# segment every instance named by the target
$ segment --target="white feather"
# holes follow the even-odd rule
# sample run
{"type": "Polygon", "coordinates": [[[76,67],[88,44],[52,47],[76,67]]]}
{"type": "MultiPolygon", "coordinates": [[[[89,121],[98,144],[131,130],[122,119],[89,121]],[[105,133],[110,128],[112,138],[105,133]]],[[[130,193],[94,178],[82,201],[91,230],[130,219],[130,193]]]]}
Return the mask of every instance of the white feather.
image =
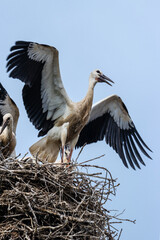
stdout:
{"type": "Polygon", "coordinates": [[[90,117],[89,122],[94,120],[101,116],[102,116],[107,113],[109,113],[113,118],[116,123],[121,129],[128,130],[132,124],[132,120],[124,108],[122,104],[122,100],[116,95],[112,95],[100,101],[93,105],[90,117]]]}
{"type": "Polygon", "coordinates": [[[40,62],[40,61],[45,62],[51,62],[54,56],[54,51],[51,51],[52,48],[46,47],[42,45],[34,43],[31,43],[28,48],[28,54],[29,58],[31,58],[33,60],[40,62]]]}
{"type": "Polygon", "coordinates": [[[35,61],[42,62],[44,63],[43,70],[42,69],[41,88],[41,93],[42,103],[43,113],[47,112],[47,120],[51,119],[54,120],[58,118],[64,114],[65,113],[66,105],[70,103],[71,101],[68,96],[65,90],[61,79],[59,67],[59,58],[58,56],[59,54],[56,48],[48,46],[41,45],[36,43],[31,43],[28,48],[28,54],[29,58],[35,61]]]}

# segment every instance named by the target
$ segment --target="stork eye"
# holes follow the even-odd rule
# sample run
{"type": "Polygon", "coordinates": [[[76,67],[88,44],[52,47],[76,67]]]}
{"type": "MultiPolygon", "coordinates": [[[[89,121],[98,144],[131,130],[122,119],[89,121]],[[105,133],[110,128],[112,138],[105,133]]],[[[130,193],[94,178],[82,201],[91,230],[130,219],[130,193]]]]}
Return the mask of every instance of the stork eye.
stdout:
{"type": "Polygon", "coordinates": [[[95,72],[100,73],[100,71],[98,70],[95,72]]]}

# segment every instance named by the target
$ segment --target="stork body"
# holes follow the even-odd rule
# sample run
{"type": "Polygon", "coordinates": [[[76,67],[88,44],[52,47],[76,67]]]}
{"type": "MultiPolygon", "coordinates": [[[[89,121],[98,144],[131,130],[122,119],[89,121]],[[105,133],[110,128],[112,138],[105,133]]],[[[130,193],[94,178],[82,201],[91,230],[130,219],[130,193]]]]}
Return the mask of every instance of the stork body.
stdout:
{"type": "Polygon", "coordinates": [[[70,100],[66,108],[64,115],[59,118],[54,122],[54,126],[48,131],[47,136],[43,138],[29,148],[33,156],[38,156],[41,160],[45,159],[50,162],[55,162],[57,158],[60,148],[62,148],[62,154],[61,158],[63,163],[64,151],[65,145],[68,144],[71,150],[68,158],[68,162],[70,162],[73,150],[78,140],[79,135],[81,131],[87,122],[89,117],[92,105],[93,99],[93,93],[94,87],[100,77],[101,81],[105,82],[106,80],[111,81],[111,80],[99,72],[95,71],[91,73],[89,80],[89,84],[88,91],[85,98],[82,101],[75,103],[70,100]]]}
{"type": "Polygon", "coordinates": [[[68,159],[70,162],[74,146],[79,147],[86,143],[90,143],[105,139],[108,144],[118,153],[125,166],[128,167],[127,160],[132,168],[135,168],[134,164],[140,169],[139,162],[144,163],[138,151],[137,146],[149,159],[150,157],[146,151],[146,149],[150,150],[138,133],[122,100],[116,95],[106,98],[101,101],[92,108],[93,96],[93,91],[97,82],[105,82],[111,85],[112,81],[98,70],[93,71],[90,75],[89,80],[89,87],[85,98],[81,101],[77,103],[72,102],[68,96],[63,85],[60,74],[58,52],[56,48],[46,45],[31,42],[19,41],[11,48],[11,52],[7,59],[7,71],[10,71],[10,77],[19,79],[25,83],[22,94],[25,107],[30,120],[39,131],[38,136],[46,136],[31,146],[30,150],[32,154],[44,157],[49,161],[54,162],[61,147],[62,149],[62,162],[63,160],[65,144],[69,145],[71,150],[68,159]]]}
{"type": "Polygon", "coordinates": [[[19,111],[15,103],[10,97],[7,92],[4,88],[0,82],[0,156],[2,159],[11,156],[15,156],[16,136],[15,138],[17,124],[19,116],[19,111]]]}
{"type": "Polygon", "coordinates": [[[9,156],[11,156],[14,151],[16,144],[16,139],[15,135],[13,131],[13,118],[11,114],[9,113],[8,113],[3,116],[3,123],[1,127],[0,128],[0,152],[1,158],[5,158],[9,156]]]}

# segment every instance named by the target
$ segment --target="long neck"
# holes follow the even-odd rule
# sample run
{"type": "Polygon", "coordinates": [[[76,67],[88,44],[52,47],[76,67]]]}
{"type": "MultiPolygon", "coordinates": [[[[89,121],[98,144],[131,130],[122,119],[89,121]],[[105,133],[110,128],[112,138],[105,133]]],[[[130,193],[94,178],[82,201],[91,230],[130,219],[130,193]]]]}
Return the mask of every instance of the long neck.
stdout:
{"type": "Polygon", "coordinates": [[[13,128],[12,126],[7,126],[4,130],[4,135],[6,138],[7,139],[11,139],[12,138],[12,134],[13,128]]]}
{"type": "Polygon", "coordinates": [[[88,109],[91,109],[92,105],[93,99],[94,90],[95,82],[91,81],[89,81],[89,84],[87,93],[84,99],[82,100],[86,103],[84,104],[88,106],[88,109]]]}

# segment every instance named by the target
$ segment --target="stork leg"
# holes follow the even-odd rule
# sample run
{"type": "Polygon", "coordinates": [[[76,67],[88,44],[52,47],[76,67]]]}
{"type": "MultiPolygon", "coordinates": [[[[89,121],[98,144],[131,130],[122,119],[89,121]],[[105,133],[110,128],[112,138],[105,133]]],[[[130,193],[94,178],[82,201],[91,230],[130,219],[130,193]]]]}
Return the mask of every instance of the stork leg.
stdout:
{"type": "Polygon", "coordinates": [[[63,164],[64,154],[64,146],[63,144],[61,151],[61,164],[63,164]]]}
{"type": "Polygon", "coordinates": [[[66,142],[68,129],[69,125],[68,121],[67,123],[64,123],[61,127],[61,143],[62,147],[60,148],[62,148],[61,163],[62,165],[64,161],[63,162],[64,158],[65,150],[65,146],[66,142]]]}
{"type": "Polygon", "coordinates": [[[75,138],[71,141],[69,145],[70,147],[70,152],[68,157],[67,158],[68,163],[72,162],[71,161],[71,157],[72,157],[73,150],[78,140],[79,136],[80,135],[76,136],[76,138],[75,138]]]}
{"type": "Polygon", "coordinates": [[[72,162],[71,161],[72,154],[73,152],[73,148],[71,148],[69,155],[67,158],[68,163],[72,162]]]}

